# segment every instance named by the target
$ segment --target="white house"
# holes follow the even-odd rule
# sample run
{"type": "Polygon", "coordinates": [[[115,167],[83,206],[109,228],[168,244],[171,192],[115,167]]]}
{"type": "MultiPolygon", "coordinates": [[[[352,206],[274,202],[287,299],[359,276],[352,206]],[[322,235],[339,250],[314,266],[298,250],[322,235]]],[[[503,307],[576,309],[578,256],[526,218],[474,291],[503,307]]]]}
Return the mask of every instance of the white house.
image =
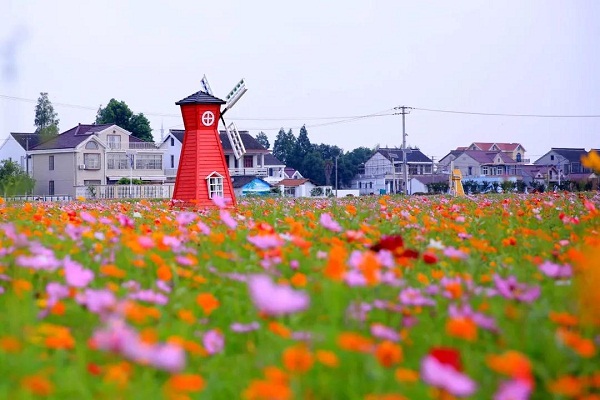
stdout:
{"type": "Polygon", "coordinates": [[[39,134],[33,133],[21,133],[11,132],[7,138],[3,140],[0,146],[0,160],[10,160],[16,162],[20,166],[22,170],[30,173],[30,168],[27,157],[27,151],[39,144],[42,138],[39,134]]]}

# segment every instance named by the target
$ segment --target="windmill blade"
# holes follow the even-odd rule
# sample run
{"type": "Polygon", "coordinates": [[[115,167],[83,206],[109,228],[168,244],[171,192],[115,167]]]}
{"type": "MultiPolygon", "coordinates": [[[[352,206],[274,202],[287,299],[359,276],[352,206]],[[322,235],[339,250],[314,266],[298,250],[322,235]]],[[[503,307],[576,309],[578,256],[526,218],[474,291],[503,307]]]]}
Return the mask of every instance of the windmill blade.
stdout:
{"type": "Polygon", "coordinates": [[[246,152],[246,150],[236,126],[232,121],[226,128],[227,135],[234,153],[235,159],[240,159],[246,152]]]}
{"type": "Polygon", "coordinates": [[[206,75],[204,75],[201,81],[201,85],[203,89],[204,92],[212,96],[213,94],[212,90],[208,82],[206,75]]]}
{"type": "Polygon", "coordinates": [[[240,99],[247,90],[246,85],[244,79],[241,79],[236,85],[228,94],[225,99],[226,105],[222,113],[224,113],[228,110],[232,108],[235,103],[240,99]]]}

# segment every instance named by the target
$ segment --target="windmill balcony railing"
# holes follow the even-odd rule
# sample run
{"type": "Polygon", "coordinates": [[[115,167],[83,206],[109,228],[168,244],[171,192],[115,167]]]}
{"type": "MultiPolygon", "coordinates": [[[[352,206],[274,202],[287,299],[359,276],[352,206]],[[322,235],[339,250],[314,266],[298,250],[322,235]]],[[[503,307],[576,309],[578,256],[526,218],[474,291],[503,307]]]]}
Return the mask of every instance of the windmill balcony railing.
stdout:
{"type": "Polygon", "coordinates": [[[230,168],[229,170],[230,176],[251,176],[249,175],[256,176],[268,176],[268,168],[259,167],[257,168],[230,168]]]}

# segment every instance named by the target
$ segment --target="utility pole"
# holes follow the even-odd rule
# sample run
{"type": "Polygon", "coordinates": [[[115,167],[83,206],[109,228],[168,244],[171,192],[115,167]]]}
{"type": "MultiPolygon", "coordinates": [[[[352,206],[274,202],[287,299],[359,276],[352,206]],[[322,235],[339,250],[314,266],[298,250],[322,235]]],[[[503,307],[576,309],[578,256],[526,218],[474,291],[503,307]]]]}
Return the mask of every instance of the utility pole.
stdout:
{"type": "Polygon", "coordinates": [[[404,190],[404,194],[407,195],[408,193],[408,183],[407,185],[408,177],[407,158],[406,153],[407,155],[406,148],[406,140],[405,119],[405,115],[410,113],[411,107],[404,106],[400,106],[393,108],[396,110],[402,110],[394,115],[402,114],[402,129],[403,139],[402,143],[403,165],[403,170],[404,190]]]}
{"type": "Polygon", "coordinates": [[[336,155],[335,158],[335,194],[337,200],[338,194],[338,155],[336,155]]]}

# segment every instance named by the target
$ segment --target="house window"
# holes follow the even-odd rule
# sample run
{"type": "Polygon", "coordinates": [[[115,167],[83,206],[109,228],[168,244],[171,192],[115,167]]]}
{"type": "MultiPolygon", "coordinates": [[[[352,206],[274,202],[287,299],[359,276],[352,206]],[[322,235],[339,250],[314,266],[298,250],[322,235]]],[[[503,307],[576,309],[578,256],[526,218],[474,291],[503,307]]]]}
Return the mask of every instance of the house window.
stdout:
{"type": "Polygon", "coordinates": [[[55,156],[51,155],[49,157],[49,170],[54,170],[54,157],[55,156]]]}
{"type": "Polygon", "coordinates": [[[554,155],[550,155],[550,160],[553,161],[555,160],[555,156],[554,155]]]}
{"type": "Polygon", "coordinates": [[[274,175],[274,169],[272,168],[268,168],[268,176],[273,177],[274,175]]]}
{"type": "Polygon", "coordinates": [[[173,147],[175,144],[174,138],[172,136],[170,139],[170,145],[173,147]]]}
{"type": "Polygon", "coordinates": [[[94,170],[100,169],[100,154],[90,153],[85,153],[84,156],[84,164],[86,169],[96,169],[94,170]]]}
{"type": "Polygon", "coordinates": [[[54,182],[55,181],[51,180],[49,182],[49,195],[54,195],[55,193],[55,187],[54,182]]]}
{"type": "Polygon", "coordinates": [[[175,159],[174,155],[170,155],[170,168],[175,168],[175,159]]]}
{"type": "Polygon", "coordinates": [[[119,135],[107,135],[107,140],[109,149],[116,150],[122,149],[121,148],[121,136],[119,135]]]}
{"type": "Polygon", "coordinates": [[[487,166],[483,166],[481,167],[482,175],[489,175],[489,167],[487,166]]]}
{"type": "Polygon", "coordinates": [[[468,174],[466,174],[470,176],[473,175],[472,166],[469,166],[468,169],[468,174]]]}
{"type": "Polygon", "coordinates": [[[136,169],[162,169],[162,155],[158,154],[159,155],[151,154],[140,154],[136,156],[136,169]]]}
{"type": "Polygon", "coordinates": [[[296,188],[294,187],[285,187],[284,190],[284,196],[287,197],[295,197],[296,195],[296,188]]]}
{"type": "Polygon", "coordinates": [[[209,176],[208,179],[208,186],[209,198],[213,199],[216,195],[217,196],[223,197],[223,177],[219,175],[215,174],[216,175],[209,176]]]}
{"type": "Polygon", "coordinates": [[[581,164],[578,162],[575,162],[571,163],[571,173],[581,173],[581,164]]]}
{"type": "Polygon", "coordinates": [[[519,162],[523,161],[522,160],[522,157],[520,153],[517,153],[516,157],[516,161],[519,162]]]}
{"type": "Polygon", "coordinates": [[[95,141],[91,140],[85,145],[85,149],[92,150],[98,150],[98,145],[95,141]]]}
{"type": "Polygon", "coordinates": [[[253,156],[244,156],[244,168],[252,168],[253,166],[253,156]]]}
{"type": "Polygon", "coordinates": [[[230,157],[229,155],[225,155],[225,162],[227,167],[229,167],[230,163],[230,157]]]}
{"type": "Polygon", "coordinates": [[[127,159],[127,155],[122,153],[108,153],[107,156],[107,169],[129,169],[128,161],[127,159]]]}

